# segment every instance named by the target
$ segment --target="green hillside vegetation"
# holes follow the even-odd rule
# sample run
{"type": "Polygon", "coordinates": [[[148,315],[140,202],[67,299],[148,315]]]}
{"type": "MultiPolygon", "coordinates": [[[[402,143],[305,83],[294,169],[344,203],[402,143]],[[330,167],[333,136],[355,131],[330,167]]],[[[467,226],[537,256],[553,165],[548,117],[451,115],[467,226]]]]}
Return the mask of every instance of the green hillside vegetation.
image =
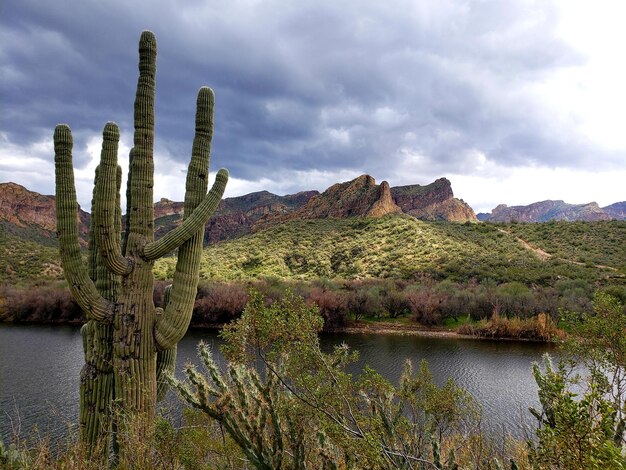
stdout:
{"type": "Polygon", "coordinates": [[[610,266],[620,269],[623,274],[626,257],[626,221],[572,222],[551,222],[539,224],[533,223],[502,224],[501,228],[558,257],[581,263],[610,266]]]}
{"type": "MultiPolygon", "coordinates": [[[[560,224],[536,224],[532,227],[517,225],[424,222],[405,215],[394,215],[378,219],[370,218],[296,220],[236,239],[216,244],[205,249],[200,276],[207,279],[230,280],[252,279],[261,276],[288,279],[342,278],[349,279],[384,278],[449,280],[458,282],[491,279],[499,283],[516,281],[531,285],[552,285],[561,279],[580,279],[592,282],[614,282],[626,273],[624,262],[626,222],[560,224]],[[529,236],[530,242],[548,251],[554,249],[556,256],[543,260],[516,238],[529,236]],[[571,263],[567,254],[567,243],[576,247],[577,255],[574,261],[585,260],[582,264],[571,263]],[[597,267],[593,264],[604,264],[614,269],[597,267]]],[[[173,257],[158,261],[155,267],[157,278],[170,279],[176,264],[173,257]]]]}
{"type": "Polygon", "coordinates": [[[55,245],[51,240],[44,237],[39,237],[36,231],[30,231],[26,228],[17,230],[7,224],[0,224],[0,264],[3,268],[0,272],[0,279],[9,279],[13,282],[21,282],[46,278],[57,278],[62,277],[62,273],[58,251],[55,245]]]}

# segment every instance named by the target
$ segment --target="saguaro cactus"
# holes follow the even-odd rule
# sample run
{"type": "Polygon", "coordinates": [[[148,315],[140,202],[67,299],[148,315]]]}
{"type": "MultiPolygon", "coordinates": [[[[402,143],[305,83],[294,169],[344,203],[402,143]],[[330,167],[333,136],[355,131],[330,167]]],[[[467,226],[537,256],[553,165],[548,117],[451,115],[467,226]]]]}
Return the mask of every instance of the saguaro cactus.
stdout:
{"type": "Polygon", "coordinates": [[[88,322],[81,330],[86,362],[81,375],[81,438],[90,446],[103,439],[106,444],[111,426],[110,409],[113,398],[123,411],[154,413],[157,396],[157,373],[172,367],[177,345],[189,326],[198,282],[204,225],[219,203],[228,179],[228,171],[221,169],[211,190],[207,195],[210,147],[213,130],[214,95],[211,89],[204,87],[198,92],[194,142],[187,176],[183,223],[160,239],[154,241],[153,182],[154,104],[156,61],[156,39],[152,32],[144,31],[139,42],[139,76],[134,108],[134,146],[131,151],[128,177],[126,230],[122,242],[120,199],[121,171],[116,163],[120,129],[111,121],[104,127],[101,161],[96,173],[94,187],[88,263],[83,262],[78,239],[77,206],[72,163],[72,134],[66,124],[57,125],[54,135],[56,180],[57,226],[62,265],[71,293],[86,314],[88,322]],[[152,298],[154,261],[178,248],[178,259],[171,290],[164,308],[155,308],[152,298]]]}

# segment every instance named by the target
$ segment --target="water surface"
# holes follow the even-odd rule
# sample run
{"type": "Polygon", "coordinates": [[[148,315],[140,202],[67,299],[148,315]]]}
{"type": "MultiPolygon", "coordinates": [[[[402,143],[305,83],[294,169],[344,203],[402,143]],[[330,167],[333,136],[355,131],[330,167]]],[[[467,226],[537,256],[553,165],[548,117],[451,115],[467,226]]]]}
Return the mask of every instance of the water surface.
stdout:
{"type": "MultiPolygon", "coordinates": [[[[491,430],[505,429],[521,437],[521,423],[533,424],[527,410],[529,406],[538,406],[536,386],[530,371],[532,361],[539,361],[544,353],[553,350],[548,345],[533,343],[484,341],[452,338],[388,335],[333,334],[321,336],[322,347],[327,350],[343,342],[360,353],[360,360],[351,371],[356,374],[366,363],[396,384],[402,372],[405,359],[410,358],[416,370],[421,359],[426,359],[436,382],[441,385],[450,377],[473,395],[483,407],[485,426],[491,430]]],[[[82,343],[78,327],[37,325],[28,326],[0,324],[0,433],[5,440],[15,431],[27,435],[36,427],[43,434],[48,433],[56,440],[67,434],[68,426],[77,421],[79,396],[79,373],[83,363],[82,343]]],[[[199,362],[196,356],[196,345],[201,340],[213,345],[215,351],[222,342],[214,331],[190,330],[180,344],[177,362],[178,375],[185,362],[199,362]]],[[[168,405],[177,407],[178,399],[170,395],[168,405]]]]}

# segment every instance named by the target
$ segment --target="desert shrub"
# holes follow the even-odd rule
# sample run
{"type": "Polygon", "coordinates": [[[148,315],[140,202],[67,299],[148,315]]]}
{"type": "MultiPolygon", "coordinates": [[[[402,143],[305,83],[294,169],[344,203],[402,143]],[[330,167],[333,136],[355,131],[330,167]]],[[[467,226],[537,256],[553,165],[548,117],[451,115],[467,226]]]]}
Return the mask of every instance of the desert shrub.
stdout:
{"type": "Polygon", "coordinates": [[[24,322],[41,322],[45,323],[58,322],[80,322],[85,320],[81,310],[72,298],[68,290],[61,286],[54,284],[53,285],[31,286],[23,288],[18,288],[7,285],[0,288],[0,296],[5,299],[3,318],[5,321],[24,322]]]}
{"type": "Polygon", "coordinates": [[[384,291],[379,282],[365,281],[351,281],[346,283],[346,290],[345,295],[347,312],[353,316],[354,320],[358,320],[366,316],[380,317],[383,313],[383,308],[381,300],[384,291]]]}
{"type": "Polygon", "coordinates": [[[459,326],[458,333],[479,337],[499,339],[504,338],[523,340],[531,340],[547,342],[563,336],[563,334],[556,326],[550,316],[544,313],[540,313],[535,317],[529,318],[509,317],[511,318],[502,317],[494,313],[491,319],[487,321],[483,320],[477,324],[466,324],[459,326]]]}
{"type": "Polygon", "coordinates": [[[382,307],[389,317],[394,318],[410,314],[411,310],[411,305],[407,297],[406,293],[400,290],[392,289],[394,290],[387,291],[386,295],[382,296],[381,301],[382,307]]]}
{"type": "Polygon", "coordinates": [[[338,290],[326,290],[316,287],[311,289],[309,296],[306,300],[308,305],[315,305],[319,307],[319,311],[324,321],[324,330],[331,330],[338,327],[344,326],[347,322],[347,317],[346,313],[347,307],[347,299],[345,294],[338,290]]]}
{"type": "Polygon", "coordinates": [[[243,285],[234,283],[204,283],[199,286],[196,301],[194,305],[192,320],[193,324],[222,324],[227,323],[240,316],[248,300],[248,294],[246,289],[243,285]]]}
{"type": "Polygon", "coordinates": [[[534,314],[535,310],[534,298],[530,289],[520,282],[510,282],[499,285],[496,291],[496,298],[498,313],[510,316],[528,317],[534,314]]]}
{"type": "Polygon", "coordinates": [[[409,304],[413,319],[418,322],[425,325],[437,325],[442,323],[441,305],[443,302],[443,298],[442,294],[437,292],[431,285],[424,285],[420,286],[413,286],[409,288],[406,297],[409,304]]]}

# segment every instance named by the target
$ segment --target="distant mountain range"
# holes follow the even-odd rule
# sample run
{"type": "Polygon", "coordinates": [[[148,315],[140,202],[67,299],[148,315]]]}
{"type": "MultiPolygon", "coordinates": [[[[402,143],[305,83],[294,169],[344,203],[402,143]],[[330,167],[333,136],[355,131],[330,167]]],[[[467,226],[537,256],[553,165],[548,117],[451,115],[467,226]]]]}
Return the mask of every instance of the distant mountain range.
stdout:
{"type": "Polygon", "coordinates": [[[478,220],[489,222],[545,222],[553,220],[560,221],[581,221],[626,220],[626,202],[618,202],[602,208],[595,202],[584,204],[568,204],[561,200],[547,200],[523,206],[509,206],[502,204],[493,209],[491,213],[477,213],[478,220]]]}
{"type": "MultiPolygon", "coordinates": [[[[305,191],[290,195],[279,196],[266,191],[262,191],[222,200],[214,216],[206,226],[205,241],[214,242],[235,238],[289,220],[300,219],[345,218],[356,216],[378,217],[391,213],[406,213],[423,220],[437,220],[461,222],[477,220],[474,212],[469,205],[454,197],[450,182],[443,177],[428,185],[413,185],[390,188],[387,182],[377,185],[373,177],[363,174],[354,180],[333,185],[321,194],[317,191],[305,191]]],[[[10,233],[24,239],[35,240],[46,245],[54,245],[56,241],[55,197],[34,192],[14,183],[0,183],[0,224],[10,233]]],[[[155,238],[159,237],[182,222],[183,203],[162,199],[155,203],[155,238]]],[[[84,244],[88,233],[90,215],[79,208],[79,231],[84,244]]]]}
{"type": "MultiPolygon", "coordinates": [[[[205,241],[211,243],[235,238],[288,221],[303,219],[347,218],[357,216],[378,217],[393,213],[404,213],[421,220],[461,222],[472,221],[507,222],[543,222],[551,220],[581,221],[592,221],[616,219],[626,220],[626,202],[619,202],[602,208],[596,203],[575,205],[559,201],[544,201],[524,206],[499,205],[490,213],[475,214],[471,207],[461,199],[455,198],[449,180],[441,178],[428,185],[412,185],[392,187],[384,180],[379,186],[370,175],[362,175],[350,181],[334,184],[323,192],[305,191],[290,195],[278,196],[265,190],[222,200],[214,216],[206,226],[205,241]]],[[[0,225],[8,234],[49,246],[56,246],[55,197],[31,191],[16,183],[0,183],[0,225]]],[[[162,199],[155,203],[155,238],[159,237],[182,222],[183,203],[162,199]]],[[[86,246],[90,214],[79,208],[78,217],[81,242],[86,246]]]]}

